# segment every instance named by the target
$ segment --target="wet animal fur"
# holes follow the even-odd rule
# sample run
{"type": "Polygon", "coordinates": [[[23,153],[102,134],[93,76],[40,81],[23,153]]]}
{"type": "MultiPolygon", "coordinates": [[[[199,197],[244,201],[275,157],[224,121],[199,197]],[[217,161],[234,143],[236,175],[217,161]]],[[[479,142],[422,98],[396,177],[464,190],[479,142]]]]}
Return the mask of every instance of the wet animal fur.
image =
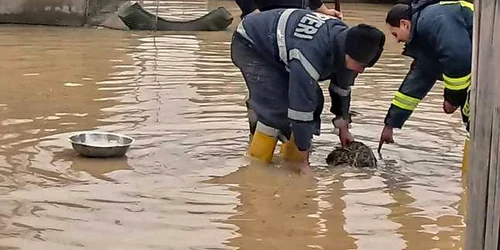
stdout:
{"type": "Polygon", "coordinates": [[[371,148],[360,142],[355,141],[345,148],[338,147],[335,149],[328,155],[326,160],[329,166],[332,167],[342,165],[347,165],[358,168],[377,168],[377,162],[376,158],[371,149],[371,148]]]}

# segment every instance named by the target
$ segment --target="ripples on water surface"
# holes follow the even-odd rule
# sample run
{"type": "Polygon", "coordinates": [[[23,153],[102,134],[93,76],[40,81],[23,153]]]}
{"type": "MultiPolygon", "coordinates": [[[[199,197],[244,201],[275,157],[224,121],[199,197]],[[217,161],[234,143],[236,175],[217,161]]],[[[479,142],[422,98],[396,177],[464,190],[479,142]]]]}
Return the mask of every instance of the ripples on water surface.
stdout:
{"type": "MultiPolygon", "coordinates": [[[[0,27],[0,49],[3,56],[0,101],[0,243],[4,248],[39,249],[364,249],[460,249],[463,229],[463,194],[460,165],[464,135],[458,117],[445,115],[441,111],[442,87],[438,85],[421,104],[404,129],[396,134],[397,145],[385,145],[383,167],[376,171],[341,169],[317,172],[319,182],[299,177],[277,164],[271,168],[253,164],[250,168],[241,155],[245,152],[248,135],[244,103],[246,91],[240,74],[230,61],[229,50],[231,32],[238,20],[239,11],[233,2],[203,1],[161,1],[158,9],[153,1],[143,1],[147,9],[172,19],[197,17],[220,5],[226,6],[236,18],[230,29],[222,32],[174,33],[128,32],[105,30],[40,27],[0,27]],[[72,132],[92,129],[124,133],[135,138],[136,142],[125,159],[95,160],[75,156],[67,139],[72,132]]],[[[387,49],[377,65],[359,77],[354,88],[353,110],[361,113],[354,119],[353,134],[375,149],[385,113],[393,95],[406,72],[410,61],[400,55],[401,48],[389,36],[387,49]]],[[[344,4],[343,9],[348,23],[370,22],[385,30],[383,22],[388,6],[344,4]]],[[[333,134],[327,106],[323,115],[323,135],[316,138],[312,166],[324,167],[324,157],[338,142],[333,134]]]]}

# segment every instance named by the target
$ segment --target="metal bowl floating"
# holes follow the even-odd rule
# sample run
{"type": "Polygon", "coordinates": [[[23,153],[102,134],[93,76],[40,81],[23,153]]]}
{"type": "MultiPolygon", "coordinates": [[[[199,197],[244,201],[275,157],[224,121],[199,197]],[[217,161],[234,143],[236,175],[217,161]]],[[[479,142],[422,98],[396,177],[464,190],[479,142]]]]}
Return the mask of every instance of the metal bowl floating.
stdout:
{"type": "Polygon", "coordinates": [[[117,157],[124,156],[127,151],[130,147],[134,140],[133,138],[123,135],[114,133],[105,132],[89,131],[82,131],[84,132],[79,132],[70,136],[69,140],[71,143],[74,150],[79,154],[83,156],[97,158],[113,157],[117,157]]]}

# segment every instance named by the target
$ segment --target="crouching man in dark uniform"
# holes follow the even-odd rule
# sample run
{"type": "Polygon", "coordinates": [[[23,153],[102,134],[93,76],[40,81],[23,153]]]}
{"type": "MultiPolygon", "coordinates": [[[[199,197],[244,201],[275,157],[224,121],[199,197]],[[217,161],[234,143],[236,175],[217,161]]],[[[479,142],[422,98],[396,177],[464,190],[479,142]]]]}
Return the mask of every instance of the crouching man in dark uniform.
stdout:
{"type": "MultiPolygon", "coordinates": [[[[235,0],[242,12],[241,17],[242,18],[246,17],[247,15],[275,9],[293,8],[296,9],[310,9],[323,14],[328,15],[342,19],[343,17],[342,13],[334,9],[328,9],[322,0],[235,0]]],[[[256,120],[256,114],[249,106],[247,100],[246,104],[247,108],[247,113],[250,129],[250,138],[252,137],[255,130],[256,120]]],[[[323,109],[323,105],[321,103],[314,114],[318,121],[323,109]]],[[[319,102],[324,103],[324,98],[322,90],[318,87],[318,93],[319,102]]],[[[281,145],[282,154],[288,148],[286,143],[281,145]]],[[[318,122],[315,134],[319,136],[320,126],[318,122]]]]}
{"type": "Polygon", "coordinates": [[[385,119],[385,125],[380,138],[380,145],[393,142],[393,128],[401,128],[420,102],[432,88],[437,80],[444,80],[444,94],[443,109],[445,113],[450,114],[461,108],[462,119],[467,131],[469,130],[469,90],[471,83],[472,46],[473,22],[473,4],[465,1],[419,0],[410,5],[406,4],[397,4],[387,13],[386,22],[392,35],[400,42],[406,43],[403,54],[414,59],[410,69],[394,98],[385,119]]]}
{"type": "Polygon", "coordinates": [[[249,92],[248,104],[257,116],[256,128],[247,154],[270,163],[278,139],[288,143],[288,148],[284,154],[284,159],[302,162],[302,172],[310,171],[308,160],[312,136],[316,132],[319,119],[314,113],[322,103],[318,98],[319,81],[330,79],[329,91],[332,102],[331,112],[336,116],[333,120],[334,126],[339,129],[339,137],[343,147],[354,140],[348,128],[350,120],[349,112],[351,96],[351,88],[358,73],[362,73],[366,67],[371,67],[378,61],[385,43],[385,36],[380,30],[368,25],[362,24],[350,28],[339,19],[308,10],[298,9],[277,9],[247,16],[239,25],[232,39],[231,52],[233,63],[241,70],[249,92]]]}

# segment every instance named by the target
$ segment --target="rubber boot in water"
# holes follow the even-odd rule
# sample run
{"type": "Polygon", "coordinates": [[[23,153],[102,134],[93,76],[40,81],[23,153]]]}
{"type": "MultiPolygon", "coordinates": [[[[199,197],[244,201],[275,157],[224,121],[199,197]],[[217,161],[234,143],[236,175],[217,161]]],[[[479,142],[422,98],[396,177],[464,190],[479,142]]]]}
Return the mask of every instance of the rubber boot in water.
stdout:
{"type": "Polygon", "coordinates": [[[286,142],[282,143],[280,150],[280,153],[285,160],[290,161],[297,162],[301,162],[304,160],[302,155],[296,146],[293,134],[292,134],[290,138],[291,139],[286,142]]]}
{"type": "Polygon", "coordinates": [[[278,140],[279,130],[273,128],[265,125],[259,122],[256,127],[256,129],[251,141],[247,154],[250,156],[260,160],[267,163],[271,162],[273,157],[275,148],[278,140]]]}

